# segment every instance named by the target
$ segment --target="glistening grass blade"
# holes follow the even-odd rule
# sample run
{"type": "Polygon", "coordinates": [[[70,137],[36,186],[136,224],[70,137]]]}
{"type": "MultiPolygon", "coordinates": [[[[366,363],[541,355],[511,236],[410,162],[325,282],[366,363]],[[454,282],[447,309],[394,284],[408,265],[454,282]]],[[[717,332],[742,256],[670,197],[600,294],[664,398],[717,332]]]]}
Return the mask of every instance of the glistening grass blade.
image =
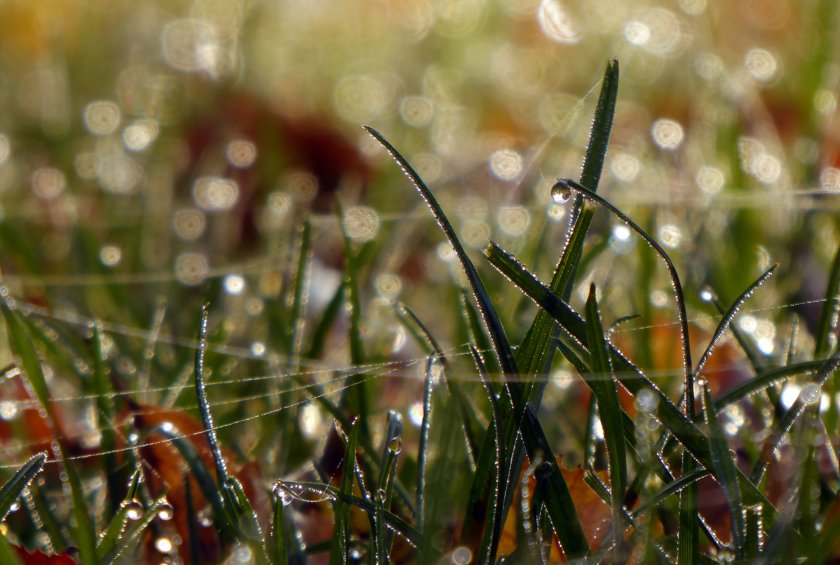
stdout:
{"type": "Polygon", "coordinates": [[[504,372],[512,376],[517,374],[515,362],[505,332],[476,269],[460,242],[451,224],[431,191],[417,173],[399,152],[378,132],[371,127],[365,126],[365,130],[384,147],[404,172],[429,208],[456,254],[459,262],[467,277],[470,287],[491,341],[495,355],[504,372]]]}
{"type": "Polygon", "coordinates": [[[430,355],[427,362],[424,381],[423,410],[418,447],[417,463],[418,467],[417,476],[416,509],[417,515],[416,522],[425,536],[425,515],[426,501],[425,496],[427,460],[428,454],[429,434],[432,412],[432,395],[433,385],[432,372],[436,356],[430,355]]]}
{"type": "Polygon", "coordinates": [[[622,545],[623,539],[623,518],[621,504],[626,488],[627,476],[626,457],[624,441],[623,416],[604,333],[594,284],[591,284],[586,304],[586,329],[587,341],[590,347],[592,363],[591,371],[585,378],[596,399],[608,453],[612,508],[612,521],[616,543],[616,551],[613,557],[617,560],[625,559],[622,545]]]}
{"type": "MultiPolygon", "coordinates": [[[[644,389],[650,389],[656,400],[656,417],[670,433],[672,433],[700,464],[707,468],[712,466],[707,436],[649,379],[614,346],[609,347],[617,378],[628,391],[635,395],[644,389]]],[[[522,265],[509,254],[496,245],[492,244],[485,252],[493,265],[518,286],[520,290],[551,315],[564,330],[560,335],[566,336],[582,347],[586,346],[582,318],[567,304],[554,294],[532,274],[527,272],[522,265]],[[521,286],[517,281],[530,281],[521,286]]],[[[762,492],[744,475],[739,471],[739,480],[745,504],[763,503],[765,510],[765,516],[768,526],[774,525],[779,513],[762,492]]]]}
{"type": "Polygon", "coordinates": [[[18,469],[15,473],[0,489],[0,521],[4,521],[14,503],[18,500],[21,494],[28,486],[34,478],[43,468],[47,460],[48,456],[47,452],[41,452],[32,457],[18,469]]]}
{"type": "MultiPolygon", "coordinates": [[[[330,565],[337,565],[347,563],[351,546],[351,538],[350,515],[351,503],[347,500],[353,496],[353,485],[356,463],[356,448],[360,431],[360,427],[355,420],[351,427],[346,443],[343,462],[343,469],[338,493],[339,497],[334,504],[334,528],[331,548],[330,565]]],[[[369,508],[369,514],[375,513],[375,508],[369,508]]]]}
{"type": "Polygon", "coordinates": [[[726,497],[730,512],[730,519],[732,534],[732,541],[738,558],[746,558],[746,524],[745,520],[746,512],[741,495],[736,464],[731,454],[723,431],[718,420],[709,384],[705,379],[700,379],[698,384],[702,384],[703,412],[710,431],[709,437],[711,456],[713,464],[713,476],[722,488],[726,497]]]}
{"type": "Polygon", "coordinates": [[[492,512],[490,520],[485,522],[485,532],[482,538],[488,542],[483,544],[476,559],[477,563],[484,564],[493,562],[497,553],[504,520],[503,510],[504,506],[506,478],[505,474],[501,415],[496,394],[494,390],[482,358],[474,346],[470,344],[470,352],[477,369],[482,384],[491,406],[491,420],[496,456],[494,463],[495,473],[490,506],[492,512]]]}
{"type": "Polygon", "coordinates": [[[138,512],[142,510],[142,504],[134,498],[137,497],[141,478],[142,476],[139,469],[132,475],[126,495],[104,532],[100,535],[96,548],[99,560],[102,560],[114,551],[125,532],[125,528],[127,523],[130,518],[129,514],[133,512],[138,512]]]}
{"type": "MultiPolygon", "coordinates": [[[[44,374],[37,354],[33,345],[31,335],[16,308],[16,302],[10,297],[7,287],[0,287],[0,299],[2,299],[2,311],[6,321],[9,340],[12,352],[17,356],[24,374],[32,388],[53,429],[60,430],[59,424],[50,397],[44,374]]],[[[54,437],[54,442],[58,447],[57,454],[64,468],[73,504],[72,514],[76,524],[74,528],[74,541],[79,550],[80,561],[85,565],[95,565],[97,561],[95,534],[82,483],[75,466],[69,456],[69,452],[63,437],[54,437]]]]}

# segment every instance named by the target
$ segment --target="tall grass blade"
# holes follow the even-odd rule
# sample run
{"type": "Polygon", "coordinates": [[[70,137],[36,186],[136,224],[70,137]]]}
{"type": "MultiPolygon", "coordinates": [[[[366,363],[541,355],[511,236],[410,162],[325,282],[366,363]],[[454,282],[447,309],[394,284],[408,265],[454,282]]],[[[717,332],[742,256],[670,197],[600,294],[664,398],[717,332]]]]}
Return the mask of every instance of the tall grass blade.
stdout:
{"type": "MultiPolygon", "coordinates": [[[[442,375],[448,391],[455,401],[461,418],[467,447],[467,451],[471,466],[475,467],[475,455],[477,451],[476,430],[479,426],[473,406],[467,398],[457,379],[449,378],[449,362],[443,351],[424,323],[420,319],[408,306],[400,303],[396,306],[397,317],[410,331],[424,348],[427,354],[434,354],[436,362],[440,363],[443,369],[442,375]]],[[[427,372],[426,384],[430,383],[427,372]]]]}
{"type": "Polygon", "coordinates": [[[114,391],[108,376],[108,370],[103,349],[103,338],[100,324],[96,323],[94,327],[93,342],[93,374],[94,388],[97,394],[96,402],[100,417],[107,424],[101,427],[101,437],[100,448],[104,452],[103,459],[110,504],[112,513],[118,511],[118,506],[122,493],[124,476],[119,472],[115,450],[116,444],[116,436],[114,426],[116,419],[116,411],[113,396],[114,391]]]}
{"type": "Polygon", "coordinates": [[[426,499],[425,495],[427,462],[429,447],[429,435],[432,413],[432,396],[433,384],[432,373],[437,357],[431,354],[427,361],[424,380],[423,413],[420,429],[417,460],[418,469],[417,476],[416,509],[417,515],[416,522],[421,531],[426,535],[425,526],[425,519],[426,499]]]}
{"type": "Polygon", "coordinates": [[[732,541],[739,559],[746,558],[746,511],[741,496],[736,464],[731,454],[722,428],[719,423],[708,382],[704,379],[700,379],[702,384],[703,412],[710,431],[710,446],[714,477],[723,489],[729,507],[732,536],[732,541]]]}
{"type": "Polygon", "coordinates": [[[33,456],[17,470],[13,476],[0,489],[0,523],[6,518],[15,502],[20,498],[21,494],[29,485],[37,474],[43,469],[48,457],[47,452],[42,452],[33,456]]]}
{"type": "MultiPolygon", "coordinates": [[[[348,562],[351,543],[350,513],[351,505],[347,498],[353,496],[353,486],[356,464],[356,448],[360,431],[358,423],[355,419],[351,425],[345,448],[342,476],[338,493],[339,497],[334,506],[335,517],[330,560],[331,565],[342,565],[348,562]]],[[[375,512],[375,508],[369,508],[370,513],[375,512]]]]}
{"type": "Polygon", "coordinates": [[[838,247],[833,260],[827,284],[826,295],[826,301],[823,305],[817,328],[814,337],[815,342],[814,351],[814,358],[818,359],[824,357],[830,353],[833,335],[835,347],[837,342],[836,334],[840,312],[840,247],[838,247]]]}
{"type": "Polygon", "coordinates": [[[427,205],[456,254],[459,262],[466,275],[474,298],[491,341],[497,361],[505,373],[512,376],[517,374],[516,365],[502,325],[493,307],[488,294],[481,280],[475,267],[460,242],[451,224],[431,191],[417,173],[399,152],[378,132],[369,126],[365,126],[365,130],[384,147],[404,172],[427,205]]]}
{"type": "Polygon", "coordinates": [[[109,553],[96,562],[100,564],[110,565],[114,563],[122,562],[125,556],[130,553],[141,539],[148,528],[157,516],[162,506],[165,504],[163,500],[158,500],[149,507],[138,520],[134,521],[131,526],[119,539],[118,545],[109,553]]]}
{"type": "Polygon", "coordinates": [[[613,556],[616,561],[626,558],[622,546],[624,530],[621,503],[626,488],[627,476],[626,456],[624,443],[623,414],[613,376],[613,371],[596,296],[595,285],[591,284],[586,304],[586,333],[591,353],[592,363],[591,372],[584,376],[597,402],[609,459],[609,471],[612,505],[612,521],[617,550],[613,556]]]}
{"type": "Polygon", "coordinates": [[[476,563],[485,564],[494,562],[497,552],[504,520],[503,514],[506,482],[504,462],[501,413],[496,393],[494,390],[482,358],[474,346],[470,344],[470,352],[477,369],[482,384],[491,406],[491,421],[496,457],[494,463],[495,473],[490,504],[491,518],[485,522],[485,532],[482,538],[488,542],[481,547],[476,559],[476,563]]]}
{"type": "MultiPolygon", "coordinates": [[[[53,429],[57,432],[60,428],[50,397],[44,374],[30,335],[16,308],[16,303],[9,295],[7,287],[1,287],[0,292],[3,315],[6,321],[11,349],[18,359],[25,376],[35,394],[53,429]]],[[[85,565],[95,565],[97,562],[95,534],[82,484],[76,468],[70,459],[68,450],[63,437],[55,436],[54,441],[58,448],[58,454],[65,471],[73,505],[73,516],[76,523],[74,541],[79,550],[80,561],[85,565]]]]}

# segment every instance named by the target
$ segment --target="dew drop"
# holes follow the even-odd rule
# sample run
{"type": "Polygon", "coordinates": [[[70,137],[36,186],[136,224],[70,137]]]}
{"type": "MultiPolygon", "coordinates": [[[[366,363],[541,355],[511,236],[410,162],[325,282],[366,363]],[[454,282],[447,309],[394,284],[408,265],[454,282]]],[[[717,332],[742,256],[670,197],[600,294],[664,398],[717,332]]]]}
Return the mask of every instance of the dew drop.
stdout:
{"type": "Polygon", "coordinates": [[[570,187],[567,182],[560,180],[551,188],[551,195],[552,199],[555,203],[562,204],[567,202],[570,200],[572,192],[570,187]]]}
{"type": "Polygon", "coordinates": [[[272,491],[274,498],[284,506],[289,506],[292,502],[293,498],[288,491],[286,486],[281,481],[277,481],[274,485],[272,491]]]}
{"type": "Polygon", "coordinates": [[[820,386],[813,383],[809,383],[802,388],[799,394],[800,399],[807,405],[812,405],[818,403],[821,398],[821,393],[820,386]]]}
{"type": "Polygon", "coordinates": [[[142,502],[137,499],[133,499],[128,501],[124,501],[122,504],[125,509],[126,513],[126,517],[130,520],[139,520],[143,516],[143,512],[144,508],[142,502]]]}
{"type": "Polygon", "coordinates": [[[658,399],[650,389],[644,388],[636,396],[636,403],[638,410],[651,413],[656,409],[658,403],[658,399]]]}
{"type": "Polygon", "coordinates": [[[171,503],[164,499],[158,507],[157,516],[160,520],[164,521],[168,521],[172,519],[174,515],[174,509],[171,503]]]}
{"type": "Polygon", "coordinates": [[[391,454],[395,455],[400,453],[402,449],[402,443],[401,438],[395,437],[389,442],[388,449],[391,454]]]}
{"type": "Polygon", "coordinates": [[[170,553],[173,549],[173,543],[171,539],[164,536],[162,536],[155,539],[154,544],[155,548],[161,553],[165,554],[170,553]]]}
{"type": "Polygon", "coordinates": [[[463,546],[459,546],[452,551],[451,556],[452,563],[458,565],[466,565],[472,561],[473,556],[472,552],[469,547],[463,546]]]}

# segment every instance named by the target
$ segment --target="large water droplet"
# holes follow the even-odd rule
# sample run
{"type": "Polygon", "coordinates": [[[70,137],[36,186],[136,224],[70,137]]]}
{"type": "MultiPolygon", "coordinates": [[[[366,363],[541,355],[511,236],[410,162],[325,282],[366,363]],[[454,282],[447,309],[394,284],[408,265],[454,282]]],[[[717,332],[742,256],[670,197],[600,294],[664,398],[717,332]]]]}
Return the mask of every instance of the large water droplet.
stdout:
{"type": "Polygon", "coordinates": [[[126,511],[126,517],[130,520],[139,520],[143,516],[143,512],[144,508],[142,502],[136,499],[133,499],[128,501],[124,501],[122,504],[126,511]]]}
{"type": "Polygon", "coordinates": [[[160,504],[157,511],[157,516],[160,520],[164,521],[168,521],[172,519],[174,515],[174,509],[171,503],[170,503],[165,499],[163,499],[160,504]]]}
{"type": "Polygon", "coordinates": [[[560,180],[551,188],[551,196],[553,201],[560,204],[568,202],[571,198],[572,190],[566,181],[560,180]]]}
{"type": "Polygon", "coordinates": [[[813,383],[809,383],[802,388],[799,396],[803,403],[807,405],[813,405],[820,401],[821,397],[821,393],[820,386],[813,383]]]}

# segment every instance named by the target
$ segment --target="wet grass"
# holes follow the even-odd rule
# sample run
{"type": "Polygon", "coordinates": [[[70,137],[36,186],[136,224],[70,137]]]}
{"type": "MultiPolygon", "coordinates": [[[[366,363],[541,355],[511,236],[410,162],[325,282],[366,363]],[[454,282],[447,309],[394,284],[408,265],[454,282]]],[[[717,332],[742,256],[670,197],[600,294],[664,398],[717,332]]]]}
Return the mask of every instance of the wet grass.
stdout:
{"type": "MultiPolygon", "coordinates": [[[[820,562],[835,554],[838,514],[837,321],[840,251],[834,256],[818,321],[805,342],[813,345],[808,360],[792,336],[785,356],[756,352],[756,341],[738,326],[739,314],[784,265],[764,269],[727,307],[707,288],[708,300],[697,300],[669,252],[647,228],[649,218],[634,219],[598,192],[618,99],[619,67],[611,60],[602,81],[579,180],[558,180],[552,189],[553,205],[566,206],[569,223],[560,246],[535,229],[516,256],[492,240],[476,261],[433,190],[385,135],[368,126],[365,130],[387,151],[434,218],[453,254],[456,273],[433,304],[384,303],[402,339],[413,339],[418,356],[403,359],[381,347],[367,298],[370,280],[384,254],[374,241],[360,242],[346,229],[344,208],[337,204],[343,277],[316,311],[309,306],[315,241],[311,221],[302,217],[281,290],[263,306],[271,355],[264,355],[256,341],[245,352],[228,338],[241,322],[216,305],[230,299],[216,279],[169,307],[196,340],[159,345],[161,321],[137,340],[116,325],[80,323],[72,314],[52,314],[3,287],[3,314],[15,363],[6,370],[5,384],[20,382],[19,416],[5,432],[36,454],[24,462],[7,464],[0,494],[0,556],[4,562],[23,561],[13,546],[69,555],[86,564],[165,559],[194,563],[217,562],[229,558],[262,564],[301,563],[314,558],[332,563],[475,562],[603,561],[608,562],[820,562]],[[601,282],[590,271],[607,251],[599,221],[626,226],[639,241],[639,275],[601,282]],[[657,257],[665,264],[677,323],[651,322],[649,294],[662,284],[650,259],[657,257]],[[94,441],[86,443],[69,410],[92,400],[94,441]],[[614,314],[615,293],[644,295],[639,311],[614,314]],[[559,257],[545,282],[519,258],[559,257]],[[660,339],[676,352],[677,368],[655,359],[660,339]],[[562,393],[549,387],[559,367],[576,381],[562,393]],[[700,313],[718,320],[710,336],[689,319],[700,313]],[[735,367],[715,365],[716,350],[747,360],[735,367]],[[349,362],[337,367],[325,361],[340,341],[349,362]],[[160,388],[139,384],[138,369],[160,377],[160,388]],[[328,424],[320,434],[307,433],[304,423],[313,417],[328,424]],[[624,339],[637,314],[651,325],[624,339]],[[70,396],[58,391],[58,380],[70,382],[70,396]],[[415,410],[410,427],[402,414],[415,410]],[[444,348],[454,337],[462,347],[444,348]]],[[[153,299],[111,284],[87,289],[78,297],[106,311],[121,310],[128,327],[143,328],[153,299]]],[[[16,260],[38,270],[38,259],[21,242],[16,260]]],[[[78,236],[84,257],[100,248],[90,233],[78,236]]],[[[408,191],[403,179],[391,177],[387,190],[408,191]]],[[[5,245],[21,241],[11,232],[1,235],[5,245]]],[[[745,274],[724,275],[728,287],[745,274]]]]}

